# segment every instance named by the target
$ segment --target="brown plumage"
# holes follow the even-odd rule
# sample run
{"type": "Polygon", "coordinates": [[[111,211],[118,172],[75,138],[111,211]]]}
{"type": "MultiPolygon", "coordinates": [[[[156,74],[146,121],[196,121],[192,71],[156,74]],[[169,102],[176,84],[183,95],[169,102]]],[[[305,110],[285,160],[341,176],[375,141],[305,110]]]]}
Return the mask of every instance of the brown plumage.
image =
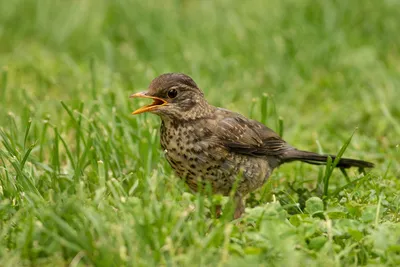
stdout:
{"type": "MultiPolygon", "coordinates": [[[[168,73],[155,78],[151,83],[147,92],[134,94],[130,97],[141,97],[153,99],[153,103],[136,110],[133,114],[149,112],[159,115],[162,121],[161,128],[161,145],[165,152],[168,161],[178,176],[185,180],[189,187],[194,191],[198,191],[198,186],[210,183],[213,192],[228,196],[239,176],[235,196],[236,208],[234,218],[240,217],[244,210],[244,196],[262,186],[275,168],[284,163],[298,160],[312,164],[323,164],[327,162],[327,155],[321,155],[316,153],[298,150],[281,139],[279,135],[259,122],[247,118],[237,113],[210,105],[205,99],[203,93],[189,76],[178,73],[168,73]]],[[[342,168],[355,167],[366,168],[373,167],[372,163],[360,160],[342,158],[336,166],[342,168]]]]}

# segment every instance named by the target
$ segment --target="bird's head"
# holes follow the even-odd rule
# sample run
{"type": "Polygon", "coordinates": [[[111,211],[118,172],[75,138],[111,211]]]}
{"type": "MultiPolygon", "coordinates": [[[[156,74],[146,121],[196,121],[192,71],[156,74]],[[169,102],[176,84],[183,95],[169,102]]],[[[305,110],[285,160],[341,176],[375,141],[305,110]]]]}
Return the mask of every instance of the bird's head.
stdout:
{"type": "Polygon", "coordinates": [[[158,115],[163,118],[178,119],[184,119],[196,118],[203,115],[208,112],[210,106],[208,104],[204,98],[204,95],[192,78],[184,74],[178,73],[167,73],[159,76],[152,81],[147,91],[133,94],[129,97],[134,98],[149,98],[153,100],[151,104],[141,107],[133,112],[134,115],[146,112],[150,112],[158,115]]]}

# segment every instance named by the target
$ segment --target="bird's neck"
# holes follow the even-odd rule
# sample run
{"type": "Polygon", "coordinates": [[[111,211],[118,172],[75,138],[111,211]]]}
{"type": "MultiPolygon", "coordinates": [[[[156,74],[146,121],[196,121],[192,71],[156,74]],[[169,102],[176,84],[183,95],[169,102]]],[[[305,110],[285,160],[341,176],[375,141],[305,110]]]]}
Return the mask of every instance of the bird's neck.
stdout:
{"type": "Polygon", "coordinates": [[[195,103],[189,108],[187,110],[183,110],[175,113],[169,114],[160,115],[161,118],[164,123],[168,125],[171,124],[189,122],[212,117],[215,113],[216,107],[213,106],[209,104],[206,100],[202,99],[197,99],[195,103]]]}

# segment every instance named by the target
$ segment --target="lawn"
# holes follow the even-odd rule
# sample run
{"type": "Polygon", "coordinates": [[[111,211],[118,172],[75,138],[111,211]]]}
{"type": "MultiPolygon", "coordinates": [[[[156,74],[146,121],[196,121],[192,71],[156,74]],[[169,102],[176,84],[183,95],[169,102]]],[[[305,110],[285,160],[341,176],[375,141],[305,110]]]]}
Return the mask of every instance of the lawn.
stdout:
{"type": "Polygon", "coordinates": [[[1,0],[0,8],[0,266],[333,266],[399,266],[400,257],[400,2],[393,0],[341,0],[323,1],[301,0],[204,1],[188,0],[143,1],[137,0],[99,1],[25,0],[1,0]],[[245,214],[240,220],[231,221],[232,207],[227,197],[191,194],[187,186],[175,176],[165,159],[159,145],[159,118],[151,114],[130,115],[146,101],[128,98],[130,94],[146,89],[152,79],[164,72],[182,72],[192,76],[212,104],[230,109],[262,122],[281,133],[287,142],[301,149],[334,154],[346,147],[345,156],[371,161],[377,165],[373,170],[348,170],[346,175],[335,169],[329,179],[330,168],[297,163],[285,164],[275,171],[263,188],[249,196],[245,214]],[[223,216],[216,219],[212,211],[219,202],[225,205],[223,216]]]}

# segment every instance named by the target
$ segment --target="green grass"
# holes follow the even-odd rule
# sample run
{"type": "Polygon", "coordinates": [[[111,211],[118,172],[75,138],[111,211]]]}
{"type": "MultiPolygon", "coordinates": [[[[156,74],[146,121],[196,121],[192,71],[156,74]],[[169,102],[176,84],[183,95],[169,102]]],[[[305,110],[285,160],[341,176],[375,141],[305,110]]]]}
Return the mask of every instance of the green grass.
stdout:
{"type": "Polygon", "coordinates": [[[380,265],[395,266],[400,264],[400,64],[400,6],[398,1],[313,1],[309,0],[199,1],[190,0],[112,1],[5,0],[0,4],[0,266],[180,266],[184,265],[219,266],[267,265],[276,266],[331,266],[380,265]],[[376,163],[376,168],[363,174],[351,169],[345,177],[339,170],[297,163],[287,164],[276,170],[265,186],[249,197],[245,215],[238,221],[230,221],[231,206],[225,197],[192,195],[184,184],[174,176],[159,147],[159,119],[149,114],[133,117],[130,113],[142,103],[128,98],[131,93],[145,89],[154,77],[165,72],[183,72],[191,75],[203,90],[211,104],[225,107],[261,121],[277,131],[291,144],[302,149],[336,154],[347,145],[344,156],[368,160],[376,163]],[[225,215],[218,220],[210,213],[216,203],[226,203],[225,215]]]}

